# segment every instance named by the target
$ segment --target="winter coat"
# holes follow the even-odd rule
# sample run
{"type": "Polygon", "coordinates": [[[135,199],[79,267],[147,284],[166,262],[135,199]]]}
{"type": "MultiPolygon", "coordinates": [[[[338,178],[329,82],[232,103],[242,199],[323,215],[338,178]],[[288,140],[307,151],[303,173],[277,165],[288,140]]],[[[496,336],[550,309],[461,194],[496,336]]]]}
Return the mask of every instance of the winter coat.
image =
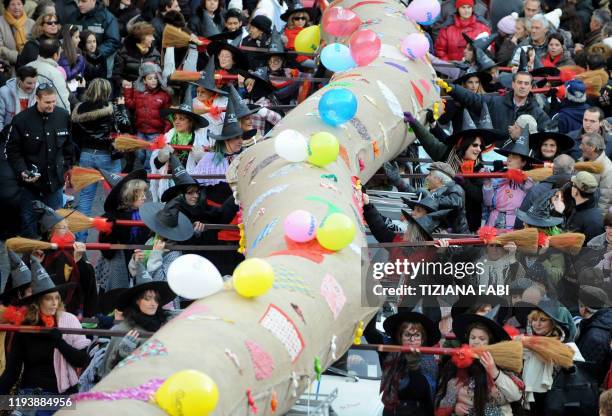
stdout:
{"type": "Polygon", "coordinates": [[[126,80],[132,82],[136,81],[139,75],[139,69],[143,62],[153,62],[161,67],[161,56],[158,50],[153,47],[145,54],[142,54],[136,45],[136,41],[133,36],[128,36],[125,40],[124,45],[115,56],[112,79],[117,87],[121,86],[121,81],[126,80]]]}
{"type": "Polygon", "coordinates": [[[449,209],[453,211],[446,217],[446,222],[451,229],[451,232],[459,234],[469,234],[469,229],[466,216],[465,207],[465,192],[459,185],[454,182],[451,182],[431,192],[430,196],[434,198],[438,201],[440,210],[449,209]]]}
{"type": "Polygon", "coordinates": [[[509,36],[504,39],[496,53],[496,61],[501,65],[506,65],[510,63],[514,56],[515,52],[518,47],[518,45],[511,40],[511,36],[509,36]]]}
{"type": "Polygon", "coordinates": [[[564,49],[563,53],[554,58],[550,56],[547,52],[543,58],[542,57],[541,63],[543,67],[554,67],[558,68],[564,66],[575,65],[575,63],[571,56],[570,52],[564,49]]]}
{"type": "Polygon", "coordinates": [[[458,15],[454,15],[452,23],[441,29],[435,42],[435,54],[438,58],[449,61],[459,61],[463,59],[463,53],[467,43],[461,34],[465,34],[473,39],[482,33],[491,34],[491,29],[476,16],[472,16],[466,20],[461,19],[458,15]]]}
{"type": "Polygon", "coordinates": [[[605,152],[601,152],[603,153],[594,161],[601,163],[604,168],[603,172],[600,174],[593,174],[598,181],[599,185],[600,198],[599,196],[599,207],[606,213],[611,206],[612,208],[612,162],[605,154],[605,152]]]}
{"type": "Polygon", "coordinates": [[[509,230],[513,229],[515,225],[516,212],[526,195],[528,189],[533,186],[533,182],[529,180],[523,184],[518,184],[512,181],[505,179],[500,180],[493,180],[491,186],[483,186],[483,195],[484,205],[489,208],[490,212],[486,225],[509,230]],[[500,219],[500,214],[505,214],[505,219],[500,219]]]}
{"type": "Polygon", "coordinates": [[[130,120],[124,105],[114,105],[108,102],[99,103],[84,102],[77,104],[71,116],[72,124],[72,134],[77,144],[81,150],[86,149],[92,149],[112,152],[114,148],[112,146],[111,133],[115,133],[121,131],[126,131],[130,125],[130,120]]]}
{"type": "MultiPolygon", "coordinates": [[[[452,23],[457,13],[457,9],[455,5],[455,0],[446,0],[441,2],[441,13],[433,27],[434,31],[434,35],[437,35],[442,28],[452,23]]],[[[473,10],[473,14],[478,17],[480,21],[490,27],[493,27],[488,19],[490,10],[482,0],[475,0],[473,10]]]]}
{"type": "Polygon", "coordinates": [[[69,112],[71,109],[69,99],[69,93],[66,82],[59,68],[57,62],[50,58],[44,58],[39,56],[36,60],[27,64],[27,65],[36,68],[38,75],[38,81],[39,85],[44,83],[48,84],[52,84],[57,94],[57,106],[69,112]]]}
{"type": "Polygon", "coordinates": [[[517,49],[512,59],[511,65],[515,65],[518,66],[520,59],[521,49],[527,49],[528,46],[534,49],[537,57],[541,61],[548,52],[548,44],[549,43],[545,42],[541,45],[534,45],[530,35],[528,37],[522,40],[519,44],[517,49]]]}
{"type": "Polygon", "coordinates": [[[550,122],[549,116],[538,106],[533,95],[529,95],[525,104],[518,108],[514,103],[513,99],[514,93],[511,91],[504,95],[482,95],[476,94],[460,86],[453,86],[453,90],[449,93],[453,98],[458,100],[464,107],[470,108],[474,111],[480,113],[483,103],[487,104],[491,117],[494,129],[506,132],[509,126],[514,124],[519,115],[528,114],[532,116],[536,119],[539,131],[544,131],[550,122]]]}
{"type": "Polygon", "coordinates": [[[128,36],[130,22],[134,20],[141,14],[140,9],[132,4],[128,7],[123,9],[119,7],[111,9],[109,7],[109,10],[117,19],[119,27],[119,32],[122,39],[128,36]]]}
{"type": "Polygon", "coordinates": [[[594,237],[595,237],[604,232],[603,221],[603,214],[602,209],[597,206],[595,197],[590,199],[581,204],[576,206],[567,219],[566,224],[567,231],[583,233],[586,237],[585,244],[594,237]]]}
{"type": "MultiPolygon", "coordinates": [[[[520,206],[519,210],[526,212],[533,204],[536,201],[543,195],[544,195],[553,188],[558,189],[566,183],[570,181],[572,175],[568,174],[553,174],[553,175],[540,182],[537,183],[529,189],[520,206]]],[[[514,229],[522,229],[523,222],[517,217],[514,224],[514,229]]]]}
{"type": "Polygon", "coordinates": [[[70,122],[69,115],[66,111],[56,107],[52,113],[42,115],[34,105],[15,116],[10,129],[6,152],[8,160],[17,176],[21,178],[21,173],[30,169],[32,165],[36,165],[41,176],[37,181],[27,185],[45,194],[51,193],[61,188],[64,184],[64,173],[71,168],[74,162],[73,145],[70,135],[70,122]]]}
{"type": "Polygon", "coordinates": [[[576,103],[564,99],[562,102],[562,106],[556,115],[554,115],[552,119],[557,121],[559,133],[567,134],[568,133],[582,128],[582,121],[584,112],[590,107],[587,103],[576,103]]]}
{"type": "MultiPolygon", "coordinates": [[[[573,139],[575,143],[574,147],[566,153],[576,160],[581,159],[582,153],[579,147],[581,142],[581,138],[584,133],[581,125],[579,129],[570,132],[566,134],[573,139]]],[[[600,131],[600,134],[604,137],[606,144],[606,148],[605,153],[608,158],[612,159],[612,135],[611,135],[604,131],[600,131]]]]}
{"type": "Polygon", "coordinates": [[[82,30],[89,30],[95,34],[98,46],[97,50],[101,56],[107,58],[115,53],[121,46],[121,41],[118,22],[114,15],[100,2],[97,2],[96,7],[83,16],[76,8],[76,12],[72,10],[65,20],[61,19],[64,24],[68,23],[77,25],[82,30]]]}
{"type": "MultiPolygon", "coordinates": [[[[18,95],[17,78],[10,78],[4,86],[0,87],[0,130],[11,123],[13,117],[21,111],[21,106],[18,95]]],[[[28,108],[36,103],[35,89],[28,96],[28,108]]]]}
{"type": "MultiPolygon", "coordinates": [[[[216,33],[211,32],[211,28],[209,28],[203,15],[203,13],[208,13],[200,6],[196,11],[191,17],[189,21],[189,27],[195,34],[199,36],[208,37],[216,33]]],[[[224,19],[215,12],[215,16],[211,19],[219,32],[223,32],[225,28],[224,27],[224,19]]]]}
{"type": "Polygon", "coordinates": [[[94,55],[87,53],[84,54],[85,62],[84,78],[88,82],[96,78],[107,78],[106,58],[97,53],[94,55]]]}
{"type": "Polygon", "coordinates": [[[62,67],[66,73],[66,81],[70,81],[74,79],[78,76],[82,76],[85,72],[86,66],[86,62],[84,56],[79,54],[76,61],[74,65],[70,65],[65,56],[62,56],[58,62],[58,65],[62,67]]]}
{"type": "Polygon", "coordinates": [[[133,88],[124,88],[125,103],[127,108],[134,112],[135,116],[135,124],[137,132],[146,134],[163,133],[171,128],[170,123],[162,118],[160,114],[160,110],[171,107],[172,102],[172,98],[167,92],[159,88],[154,91],[149,91],[145,86],[145,91],[141,92],[137,91],[133,88]]]}
{"type": "MultiPolygon", "coordinates": [[[[481,226],[483,195],[482,189],[483,181],[478,179],[464,179],[461,184],[464,192],[465,198],[463,213],[468,225],[468,229],[474,232],[481,226]]],[[[415,135],[429,156],[435,161],[449,162],[452,147],[441,142],[435,137],[421,124],[411,124],[415,135]]],[[[456,225],[463,229],[463,220],[456,216],[456,225]]],[[[482,169],[482,165],[479,163],[473,168],[476,173],[482,169]]],[[[446,209],[441,207],[439,209],[446,209]]]]}
{"type": "Polygon", "coordinates": [[[582,320],[579,325],[579,334],[576,340],[576,344],[586,361],[593,363],[597,371],[595,375],[599,383],[602,383],[606,373],[610,366],[611,359],[610,346],[610,331],[612,328],[612,309],[605,308],[597,311],[594,315],[589,318],[582,320]]]}
{"type": "MultiPolygon", "coordinates": [[[[0,16],[0,56],[11,64],[13,65],[17,62],[18,53],[13,33],[14,33],[13,28],[9,25],[4,16],[0,16]]],[[[28,17],[25,22],[25,31],[27,37],[30,33],[34,25],[34,21],[28,17]]]]}

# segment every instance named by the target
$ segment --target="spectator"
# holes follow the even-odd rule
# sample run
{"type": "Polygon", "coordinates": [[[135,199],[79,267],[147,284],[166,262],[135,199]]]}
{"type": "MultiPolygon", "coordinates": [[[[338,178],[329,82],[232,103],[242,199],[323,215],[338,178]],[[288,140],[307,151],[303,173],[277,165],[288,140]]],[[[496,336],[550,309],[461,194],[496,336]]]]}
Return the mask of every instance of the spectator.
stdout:
{"type": "Polygon", "coordinates": [[[63,30],[62,54],[58,63],[64,70],[66,74],[66,81],[68,82],[69,90],[74,93],[83,79],[83,75],[85,72],[86,64],[85,59],[78,48],[78,44],[80,43],[80,32],[78,27],[74,25],[70,25],[63,30]]]}
{"type": "Polygon", "coordinates": [[[579,325],[579,334],[576,340],[576,343],[580,350],[586,361],[592,363],[592,368],[596,371],[594,375],[600,385],[603,383],[606,372],[610,366],[611,357],[610,354],[610,339],[609,334],[612,327],[612,313],[607,295],[601,288],[590,286],[581,286],[579,293],[579,309],[582,319],[579,325]]]}
{"type": "Polygon", "coordinates": [[[534,157],[539,160],[545,162],[552,162],[558,156],[567,152],[574,144],[573,140],[565,134],[553,132],[543,132],[541,133],[536,133],[530,137],[530,145],[534,152],[534,157]]]}
{"type": "MultiPolygon", "coordinates": [[[[287,23],[286,24],[283,33],[286,39],[285,48],[292,51],[295,50],[295,40],[298,35],[303,29],[312,25],[313,23],[313,9],[300,7],[291,8],[281,15],[280,18],[287,23]]],[[[298,55],[296,59],[298,63],[312,66],[314,62],[312,59],[302,55],[298,55]]]]}
{"type": "Polygon", "coordinates": [[[243,25],[243,15],[241,10],[235,9],[228,9],[224,17],[225,23],[225,32],[235,32],[241,30],[245,36],[243,25]]]}
{"type": "Polygon", "coordinates": [[[36,236],[36,219],[32,207],[32,201],[39,200],[54,209],[62,207],[62,188],[64,184],[64,176],[73,163],[73,145],[70,134],[69,114],[64,110],[56,107],[56,91],[49,83],[38,85],[36,92],[36,105],[29,108],[16,115],[13,119],[9,134],[9,141],[6,148],[7,158],[15,173],[23,184],[21,199],[21,211],[23,236],[31,237],[36,236]],[[35,140],[36,136],[43,140],[35,140]]]}
{"type": "Polygon", "coordinates": [[[56,16],[54,10],[52,13],[44,14],[38,17],[31,31],[31,38],[28,40],[19,54],[15,66],[18,68],[27,64],[37,59],[39,55],[39,43],[40,39],[55,39],[59,38],[61,27],[56,16]]]}
{"type": "MultiPolygon", "coordinates": [[[[518,44],[519,44],[528,37],[531,29],[531,23],[528,19],[523,17],[524,18],[516,18],[509,20],[507,24],[508,26],[507,31],[513,30],[512,35],[505,37],[497,52],[496,59],[500,64],[506,64],[510,62],[514,56],[518,44]],[[514,29],[510,29],[511,21],[514,21],[514,29]]],[[[506,16],[511,18],[513,16],[506,16]]]]}
{"type": "Polygon", "coordinates": [[[582,137],[580,148],[582,152],[582,156],[581,160],[596,162],[600,163],[603,167],[603,172],[594,176],[598,182],[600,191],[599,205],[603,211],[607,211],[612,205],[612,161],[605,155],[605,146],[603,137],[596,133],[585,133],[582,137]]]}
{"type": "Polygon", "coordinates": [[[55,89],[57,96],[57,106],[70,112],[69,93],[65,79],[59,68],[58,63],[60,56],[60,42],[56,39],[42,39],[39,44],[39,57],[34,61],[27,64],[36,69],[38,74],[38,81],[39,85],[46,84],[50,85],[55,89]]]}
{"type": "MultiPolygon", "coordinates": [[[[497,20],[513,11],[518,11],[523,3],[519,0],[518,9],[514,10],[512,6],[515,2],[514,0],[512,2],[506,1],[503,7],[512,9],[507,12],[502,14],[499,10],[503,8],[501,7],[495,9],[487,7],[487,3],[480,0],[474,0],[474,14],[480,17],[483,22],[488,26],[495,27],[497,20]],[[489,10],[491,10],[491,19],[495,15],[496,19],[489,24],[489,10]]],[[[453,18],[457,11],[455,0],[445,0],[441,2],[441,13],[433,27],[434,29],[433,34],[436,38],[441,28],[453,21],[453,18]]]]}
{"type": "Polygon", "coordinates": [[[597,205],[596,195],[597,187],[597,180],[592,174],[583,171],[572,177],[571,182],[571,196],[576,206],[570,212],[567,219],[565,228],[571,232],[579,232],[586,235],[585,244],[593,238],[604,232],[603,221],[603,212],[597,205]]]}
{"type": "Polygon", "coordinates": [[[223,31],[225,27],[223,16],[224,12],[222,4],[219,0],[202,0],[200,5],[192,16],[189,22],[189,27],[196,35],[206,37],[217,34],[223,31]]]}
{"type": "Polygon", "coordinates": [[[5,85],[0,88],[0,130],[11,124],[13,117],[36,103],[36,96],[35,92],[37,83],[37,74],[36,69],[28,66],[20,67],[16,72],[16,77],[9,79],[5,85]]]}
{"type": "Polygon", "coordinates": [[[97,42],[95,34],[87,30],[85,30],[80,32],[80,37],[79,48],[85,59],[85,68],[84,77],[87,83],[95,78],[106,77],[106,61],[104,57],[100,55],[97,49],[97,42]]]}
{"type": "Polygon", "coordinates": [[[523,6],[523,10],[519,17],[524,17],[528,19],[531,19],[542,12],[541,5],[541,0],[526,0],[523,6]]]}
{"type": "Polygon", "coordinates": [[[587,96],[589,100],[596,100],[599,98],[601,89],[607,84],[609,77],[606,67],[606,60],[601,54],[588,54],[587,59],[587,71],[581,73],[576,75],[574,78],[582,80],[587,88],[587,96]]]}
{"type": "Polygon", "coordinates": [[[74,24],[78,26],[83,30],[88,30],[95,34],[100,55],[108,59],[121,47],[121,42],[118,23],[116,18],[103,4],[97,0],[78,0],[78,12],[73,12],[61,21],[65,24],[74,24]]]}
{"type": "Polygon", "coordinates": [[[589,31],[586,35],[585,39],[584,44],[577,48],[576,52],[578,52],[582,49],[587,49],[596,44],[601,42],[604,38],[603,33],[603,28],[606,24],[610,23],[611,19],[610,12],[607,10],[595,10],[592,15],[590,19],[589,26],[589,31]]]}
{"type": "Polygon", "coordinates": [[[113,80],[118,91],[119,91],[123,80],[131,82],[136,81],[139,75],[140,66],[145,62],[151,62],[161,67],[161,57],[160,53],[154,46],[154,37],[155,29],[151,24],[144,22],[139,22],[130,27],[129,34],[124,40],[124,45],[119,51],[115,57],[113,72],[113,80]]]}
{"type": "Polygon", "coordinates": [[[536,119],[539,131],[544,131],[550,123],[550,119],[546,113],[537,105],[531,92],[533,78],[531,74],[524,72],[518,72],[512,75],[512,91],[504,95],[480,95],[470,92],[463,88],[458,86],[450,86],[443,81],[438,81],[441,86],[455,99],[459,101],[464,107],[469,108],[476,112],[481,111],[482,106],[485,102],[489,108],[494,129],[506,132],[521,114],[528,114],[532,116],[536,119]]]}
{"type": "MultiPolygon", "coordinates": [[[[268,49],[270,44],[270,39],[272,22],[266,16],[260,15],[254,17],[248,25],[248,34],[242,41],[242,46],[268,49]]],[[[249,68],[258,68],[265,65],[265,57],[260,53],[255,53],[246,53],[249,63],[249,68]]]]}
{"type": "Polygon", "coordinates": [[[157,49],[161,52],[162,43],[162,39],[163,31],[165,27],[165,23],[163,17],[166,13],[173,10],[174,11],[181,12],[178,4],[178,0],[161,0],[159,4],[159,9],[154,16],[150,22],[155,29],[155,44],[157,49]]]}
{"type": "MultiPolygon", "coordinates": [[[[548,45],[548,37],[551,27],[550,22],[542,15],[536,15],[531,20],[531,26],[530,35],[519,44],[519,47],[526,46],[530,46],[535,50],[537,58],[541,61],[547,53],[548,45]]],[[[513,61],[518,62],[518,53],[520,53],[520,49],[515,52],[513,61]]]]}
{"type": "Polygon", "coordinates": [[[612,157],[612,139],[603,127],[604,117],[604,112],[598,107],[590,107],[583,113],[582,126],[580,129],[569,132],[568,134],[574,141],[574,147],[567,153],[577,160],[581,157],[580,145],[582,134],[587,133],[596,133],[601,135],[605,138],[606,144],[606,154],[609,158],[612,157]]]}
{"type": "Polygon", "coordinates": [[[435,53],[438,58],[448,61],[461,61],[463,57],[463,52],[467,44],[462,34],[464,34],[474,39],[483,33],[490,34],[491,30],[485,22],[481,21],[479,17],[473,14],[474,0],[456,0],[455,5],[457,11],[450,22],[446,26],[441,29],[435,42],[435,53]]]}
{"type": "Polygon", "coordinates": [[[4,13],[0,18],[0,57],[6,60],[11,64],[15,64],[17,60],[18,55],[22,50],[34,25],[34,21],[25,14],[22,0],[3,0],[4,8],[4,13]]]}
{"type": "Polygon", "coordinates": [[[132,0],[111,0],[108,9],[117,19],[121,39],[125,38],[128,34],[129,27],[140,14],[140,10],[132,0]]]}
{"type": "Polygon", "coordinates": [[[542,67],[553,67],[558,68],[562,66],[574,65],[574,61],[572,60],[570,52],[566,49],[564,37],[558,33],[552,33],[548,39],[548,51],[541,60],[542,67]]]}
{"type": "MultiPolygon", "coordinates": [[[[561,107],[558,112],[553,118],[557,123],[559,133],[569,133],[581,128],[585,111],[590,107],[586,102],[587,96],[586,91],[586,87],[581,80],[572,80],[565,83],[565,98],[561,103],[561,107]]],[[[552,36],[550,40],[554,39],[552,36]]]]}

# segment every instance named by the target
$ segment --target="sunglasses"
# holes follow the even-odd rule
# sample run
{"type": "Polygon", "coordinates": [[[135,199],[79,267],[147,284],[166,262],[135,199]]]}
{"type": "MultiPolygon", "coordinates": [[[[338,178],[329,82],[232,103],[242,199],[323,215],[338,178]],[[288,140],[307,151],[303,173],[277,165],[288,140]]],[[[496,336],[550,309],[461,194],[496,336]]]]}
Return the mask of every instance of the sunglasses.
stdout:
{"type": "Polygon", "coordinates": [[[49,90],[53,90],[54,88],[52,84],[48,83],[40,83],[36,89],[36,91],[37,93],[43,91],[49,90]]]}
{"type": "Polygon", "coordinates": [[[49,21],[47,22],[43,22],[44,25],[50,25],[54,26],[58,25],[58,21],[49,21]]]}
{"type": "Polygon", "coordinates": [[[293,17],[292,20],[296,21],[300,20],[304,20],[304,21],[308,20],[308,18],[304,16],[300,16],[296,17],[293,17]]]}

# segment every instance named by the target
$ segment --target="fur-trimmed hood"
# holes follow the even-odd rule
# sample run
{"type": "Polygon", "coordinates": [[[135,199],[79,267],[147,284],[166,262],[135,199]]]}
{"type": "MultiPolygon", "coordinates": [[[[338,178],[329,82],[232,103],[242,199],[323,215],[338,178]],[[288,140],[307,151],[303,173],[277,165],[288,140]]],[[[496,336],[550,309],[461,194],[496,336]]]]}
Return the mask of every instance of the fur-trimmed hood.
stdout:
{"type": "Polygon", "coordinates": [[[114,112],[113,105],[110,103],[95,103],[83,102],[76,105],[72,113],[71,118],[72,122],[77,123],[82,123],[89,122],[112,116],[114,112]]]}

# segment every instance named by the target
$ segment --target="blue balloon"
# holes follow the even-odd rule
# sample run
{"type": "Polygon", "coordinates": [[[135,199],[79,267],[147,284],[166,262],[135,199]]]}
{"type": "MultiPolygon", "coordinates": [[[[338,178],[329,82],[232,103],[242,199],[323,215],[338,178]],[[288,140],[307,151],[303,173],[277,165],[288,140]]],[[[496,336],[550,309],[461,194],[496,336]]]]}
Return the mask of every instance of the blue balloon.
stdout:
{"type": "Polygon", "coordinates": [[[327,91],[320,99],[318,105],[319,115],[324,122],[332,126],[338,126],[348,121],[354,117],[357,111],[357,100],[354,94],[349,90],[345,88],[338,88],[327,91]]]}
{"type": "Polygon", "coordinates": [[[353,68],[357,66],[352,57],[349,48],[345,45],[337,43],[333,43],[326,46],[321,52],[321,60],[326,68],[334,72],[338,72],[353,68]]]}

